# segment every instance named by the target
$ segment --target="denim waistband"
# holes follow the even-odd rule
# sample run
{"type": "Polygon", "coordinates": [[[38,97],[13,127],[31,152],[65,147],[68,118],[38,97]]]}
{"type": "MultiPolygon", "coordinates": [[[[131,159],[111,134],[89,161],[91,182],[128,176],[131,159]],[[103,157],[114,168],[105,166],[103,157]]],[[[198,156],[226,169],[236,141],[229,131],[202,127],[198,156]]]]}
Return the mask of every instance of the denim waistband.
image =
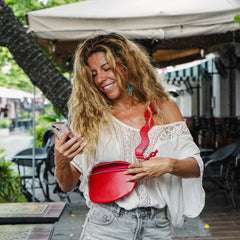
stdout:
{"type": "Polygon", "coordinates": [[[153,218],[156,214],[161,212],[165,214],[166,214],[166,207],[159,209],[160,208],[148,207],[140,207],[129,210],[124,209],[119,206],[114,202],[109,203],[99,204],[98,205],[97,203],[98,207],[102,207],[111,211],[116,215],[124,215],[135,216],[137,215],[143,217],[148,217],[153,218]]]}

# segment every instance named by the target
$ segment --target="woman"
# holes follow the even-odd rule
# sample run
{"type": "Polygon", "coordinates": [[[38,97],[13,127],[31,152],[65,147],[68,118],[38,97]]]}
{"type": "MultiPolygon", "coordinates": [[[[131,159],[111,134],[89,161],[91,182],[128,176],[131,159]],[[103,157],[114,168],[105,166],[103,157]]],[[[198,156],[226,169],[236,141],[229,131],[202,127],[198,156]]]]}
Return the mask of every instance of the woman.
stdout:
{"type": "Polygon", "coordinates": [[[75,136],[70,141],[65,142],[70,132],[66,132],[61,139],[56,139],[55,150],[56,176],[63,191],[70,191],[75,185],[80,177],[81,183],[80,188],[90,209],[80,239],[100,239],[104,240],[113,239],[171,239],[170,224],[178,226],[183,223],[184,216],[195,217],[200,213],[204,205],[204,193],[202,185],[203,164],[199,154],[199,150],[194,143],[181,114],[175,103],[170,101],[162,86],[158,83],[155,71],[151,65],[148,57],[140,47],[118,34],[100,35],[87,40],[76,50],[74,69],[75,73],[72,93],[69,103],[69,119],[71,128],[75,136]],[[129,175],[127,181],[133,181],[137,182],[132,192],[126,196],[110,203],[98,204],[91,202],[89,198],[88,183],[89,175],[94,165],[100,162],[114,161],[117,160],[127,161],[131,164],[124,174],[129,175]],[[152,116],[155,125],[148,132],[150,142],[144,152],[144,157],[157,150],[156,156],[144,161],[138,160],[135,155],[135,148],[141,143],[140,130],[146,122],[144,114],[151,104],[155,110],[152,116]]]}

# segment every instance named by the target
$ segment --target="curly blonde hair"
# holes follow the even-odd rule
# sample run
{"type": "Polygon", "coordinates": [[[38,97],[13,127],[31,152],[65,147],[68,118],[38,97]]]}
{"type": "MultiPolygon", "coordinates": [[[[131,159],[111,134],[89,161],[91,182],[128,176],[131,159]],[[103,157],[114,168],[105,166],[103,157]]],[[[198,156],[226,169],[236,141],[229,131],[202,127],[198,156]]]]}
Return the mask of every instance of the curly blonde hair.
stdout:
{"type": "Polygon", "coordinates": [[[155,69],[151,64],[148,56],[142,48],[132,41],[117,33],[112,33],[107,35],[102,35],[91,38],[80,44],[75,54],[74,70],[73,87],[71,96],[68,103],[69,111],[69,118],[70,126],[74,133],[83,136],[88,144],[86,148],[88,156],[94,153],[99,135],[99,129],[100,123],[108,129],[108,124],[111,118],[111,112],[112,102],[104,93],[100,92],[94,83],[91,70],[88,65],[88,58],[95,53],[100,52],[104,52],[109,65],[119,81],[120,88],[121,87],[127,95],[127,91],[122,84],[121,76],[118,73],[116,66],[122,66],[127,72],[127,82],[132,88],[132,98],[137,100],[139,102],[146,102],[148,107],[150,103],[154,104],[156,110],[159,111],[158,104],[159,100],[168,100],[168,95],[158,81],[155,69]]]}

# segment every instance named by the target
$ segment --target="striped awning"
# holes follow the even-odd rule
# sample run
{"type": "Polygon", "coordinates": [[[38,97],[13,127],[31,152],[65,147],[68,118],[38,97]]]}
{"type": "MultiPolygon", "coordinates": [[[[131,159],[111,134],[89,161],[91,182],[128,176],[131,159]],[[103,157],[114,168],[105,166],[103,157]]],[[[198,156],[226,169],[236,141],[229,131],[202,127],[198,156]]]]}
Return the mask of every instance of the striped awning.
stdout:
{"type": "Polygon", "coordinates": [[[162,82],[161,82],[165,89],[169,92],[175,93],[179,95],[191,95],[194,93],[194,89],[197,89],[201,87],[199,81],[200,77],[204,77],[207,81],[212,79],[212,73],[216,73],[215,62],[215,56],[212,54],[203,60],[196,61],[189,63],[180,65],[173,67],[169,67],[162,69],[158,71],[160,75],[164,76],[162,82]]]}
{"type": "Polygon", "coordinates": [[[184,64],[179,66],[173,67],[168,67],[167,70],[167,78],[170,79],[174,79],[183,78],[183,79],[187,77],[192,78],[200,78],[203,74],[203,70],[207,75],[207,73],[211,75],[215,70],[215,58],[213,57],[209,59],[207,59],[201,60],[193,62],[194,63],[184,64]]]}

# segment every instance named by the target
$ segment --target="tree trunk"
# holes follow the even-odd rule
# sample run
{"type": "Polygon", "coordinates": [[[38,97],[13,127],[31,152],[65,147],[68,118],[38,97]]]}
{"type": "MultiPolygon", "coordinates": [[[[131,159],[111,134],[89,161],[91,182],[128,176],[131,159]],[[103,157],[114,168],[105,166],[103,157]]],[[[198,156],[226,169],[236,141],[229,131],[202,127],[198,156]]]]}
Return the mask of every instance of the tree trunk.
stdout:
{"type": "Polygon", "coordinates": [[[15,60],[28,76],[33,84],[40,89],[43,93],[52,103],[63,116],[67,118],[68,111],[67,106],[67,102],[70,96],[71,90],[71,83],[57,70],[55,66],[45,55],[36,42],[22,25],[12,11],[6,4],[3,0],[0,0],[0,46],[7,47],[13,56],[15,60]]]}

